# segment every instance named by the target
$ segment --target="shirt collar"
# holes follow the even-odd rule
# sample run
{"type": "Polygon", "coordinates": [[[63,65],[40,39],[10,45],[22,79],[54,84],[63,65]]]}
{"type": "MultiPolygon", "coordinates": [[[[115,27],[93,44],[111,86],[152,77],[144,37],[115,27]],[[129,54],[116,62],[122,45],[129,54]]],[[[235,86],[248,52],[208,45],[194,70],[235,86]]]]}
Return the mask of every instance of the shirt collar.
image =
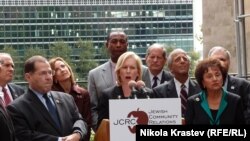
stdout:
{"type": "MultiPolygon", "coordinates": [[[[159,81],[161,81],[162,77],[163,69],[157,76],[159,81]]],[[[153,80],[154,76],[154,75],[149,71],[150,80],[153,81],[155,80],[153,80]]]]}
{"type": "MultiPolygon", "coordinates": [[[[180,95],[180,92],[182,83],[181,83],[175,78],[174,77],[174,81],[176,88],[177,94],[180,95]]],[[[189,78],[185,81],[184,85],[186,86],[185,90],[186,89],[188,93],[189,85],[189,78]]]]}

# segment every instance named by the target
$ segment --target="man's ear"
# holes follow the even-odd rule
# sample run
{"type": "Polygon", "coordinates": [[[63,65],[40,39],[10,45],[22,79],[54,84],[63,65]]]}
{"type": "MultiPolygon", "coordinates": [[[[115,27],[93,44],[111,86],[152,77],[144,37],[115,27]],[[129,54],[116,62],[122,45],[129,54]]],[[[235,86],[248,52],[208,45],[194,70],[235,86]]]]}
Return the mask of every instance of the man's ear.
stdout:
{"type": "Polygon", "coordinates": [[[25,73],[25,75],[24,76],[26,81],[28,81],[30,78],[30,74],[29,73],[25,73]]]}

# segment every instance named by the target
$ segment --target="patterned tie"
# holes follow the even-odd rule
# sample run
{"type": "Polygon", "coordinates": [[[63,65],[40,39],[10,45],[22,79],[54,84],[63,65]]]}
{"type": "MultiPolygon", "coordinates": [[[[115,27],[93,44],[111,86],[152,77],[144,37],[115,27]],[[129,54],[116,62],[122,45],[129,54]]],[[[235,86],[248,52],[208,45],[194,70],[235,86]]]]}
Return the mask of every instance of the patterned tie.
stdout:
{"type": "Polygon", "coordinates": [[[1,97],[0,98],[0,105],[5,112],[5,109],[6,111],[4,102],[1,97]]]}
{"type": "Polygon", "coordinates": [[[186,87],[183,83],[181,86],[180,96],[181,100],[182,117],[184,117],[186,110],[187,102],[187,98],[188,98],[186,90],[185,89],[186,87]]]}
{"type": "Polygon", "coordinates": [[[156,87],[157,85],[157,83],[158,77],[156,76],[153,77],[154,82],[152,86],[152,88],[156,87]]]}
{"type": "Polygon", "coordinates": [[[11,99],[7,92],[7,89],[3,87],[2,90],[4,95],[4,99],[5,105],[6,107],[10,102],[11,104],[11,99]]]}
{"type": "Polygon", "coordinates": [[[51,116],[55,122],[58,128],[60,128],[60,124],[59,119],[56,108],[52,103],[48,97],[47,94],[44,94],[43,96],[46,101],[46,104],[49,112],[51,116]]]}

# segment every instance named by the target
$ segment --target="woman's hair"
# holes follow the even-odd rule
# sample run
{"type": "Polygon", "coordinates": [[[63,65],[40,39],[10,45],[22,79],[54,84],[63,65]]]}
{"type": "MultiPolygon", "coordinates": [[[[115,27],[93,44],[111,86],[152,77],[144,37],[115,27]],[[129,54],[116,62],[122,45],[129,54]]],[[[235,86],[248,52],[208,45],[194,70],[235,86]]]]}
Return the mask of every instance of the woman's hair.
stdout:
{"type": "Polygon", "coordinates": [[[129,51],[124,53],[119,57],[119,58],[116,65],[115,71],[117,80],[117,84],[120,85],[121,85],[121,77],[119,76],[119,72],[123,65],[126,59],[127,60],[128,58],[132,58],[136,60],[136,64],[138,71],[139,75],[136,81],[141,80],[142,78],[142,62],[140,57],[133,52],[129,51]]]}
{"type": "MultiPolygon", "coordinates": [[[[71,67],[69,65],[63,58],[59,57],[55,57],[51,59],[50,58],[49,63],[50,65],[52,70],[55,71],[55,65],[56,61],[62,61],[69,70],[71,75],[70,77],[72,85],[73,84],[75,83],[75,79],[74,74],[71,67]]],[[[53,84],[56,84],[57,82],[57,81],[55,78],[56,71],[53,76],[53,84]]]]}
{"type": "Polygon", "coordinates": [[[211,57],[209,58],[207,58],[199,62],[196,67],[195,72],[195,77],[197,81],[200,86],[201,89],[204,90],[206,89],[203,84],[202,81],[203,81],[203,77],[206,72],[208,72],[208,69],[213,67],[217,67],[220,71],[222,75],[223,81],[223,86],[227,75],[227,71],[223,68],[219,60],[211,57]]]}

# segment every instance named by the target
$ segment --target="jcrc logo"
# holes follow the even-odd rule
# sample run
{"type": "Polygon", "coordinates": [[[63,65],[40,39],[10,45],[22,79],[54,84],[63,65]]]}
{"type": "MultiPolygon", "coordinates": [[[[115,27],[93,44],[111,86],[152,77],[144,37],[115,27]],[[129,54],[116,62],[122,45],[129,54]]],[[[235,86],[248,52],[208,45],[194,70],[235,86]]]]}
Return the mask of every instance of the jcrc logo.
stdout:
{"type": "Polygon", "coordinates": [[[136,125],[138,124],[142,124],[147,125],[149,120],[147,113],[143,111],[140,111],[138,107],[136,111],[131,111],[127,116],[127,118],[122,119],[118,119],[117,121],[112,124],[117,125],[127,125],[130,132],[134,134],[135,132],[136,134],[136,125]]]}

